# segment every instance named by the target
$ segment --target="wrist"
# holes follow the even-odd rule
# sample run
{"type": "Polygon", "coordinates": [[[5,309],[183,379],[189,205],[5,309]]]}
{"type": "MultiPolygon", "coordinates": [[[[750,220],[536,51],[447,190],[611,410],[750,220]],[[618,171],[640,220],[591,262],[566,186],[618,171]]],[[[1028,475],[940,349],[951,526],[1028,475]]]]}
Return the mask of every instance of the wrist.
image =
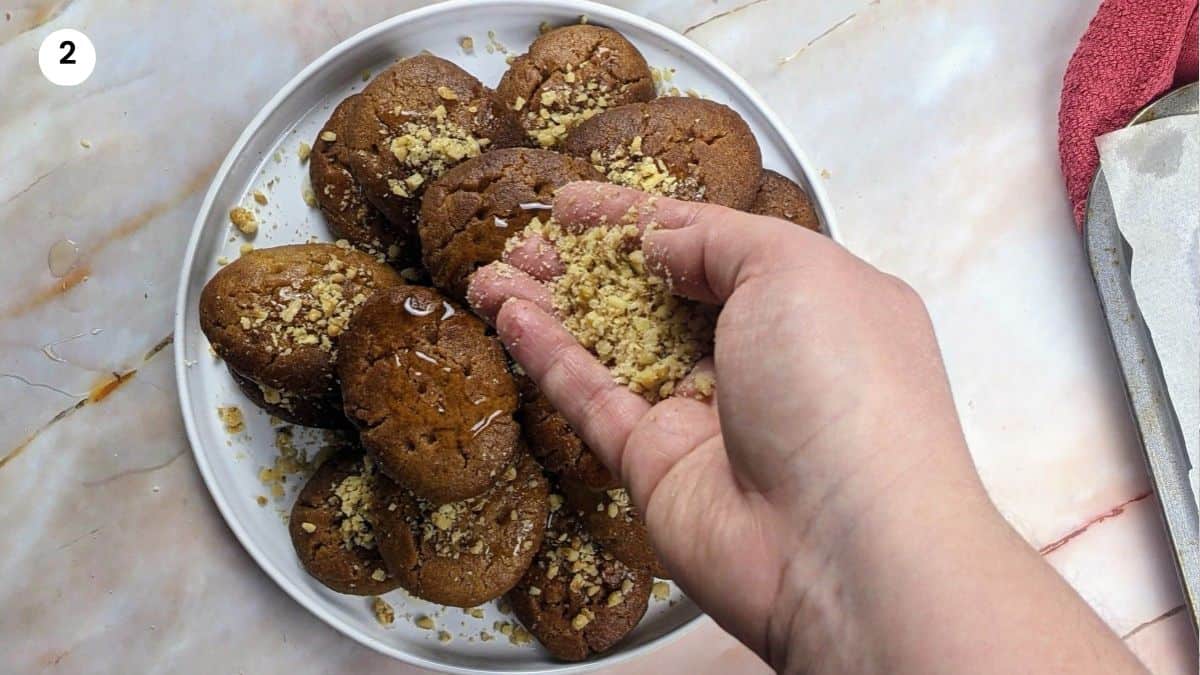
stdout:
{"type": "Polygon", "coordinates": [[[901,584],[898,592],[894,585],[896,578],[923,578],[925,565],[933,565],[942,554],[962,555],[961,545],[948,553],[944,543],[1005,535],[1007,527],[987,496],[970,463],[964,446],[952,450],[966,458],[965,463],[933,452],[888,475],[865,470],[843,482],[842,488],[805,519],[809,524],[782,571],[780,587],[768,626],[766,661],[778,672],[829,673],[854,672],[892,672],[878,636],[890,627],[880,625],[881,603],[921,603],[923,590],[901,584]]]}

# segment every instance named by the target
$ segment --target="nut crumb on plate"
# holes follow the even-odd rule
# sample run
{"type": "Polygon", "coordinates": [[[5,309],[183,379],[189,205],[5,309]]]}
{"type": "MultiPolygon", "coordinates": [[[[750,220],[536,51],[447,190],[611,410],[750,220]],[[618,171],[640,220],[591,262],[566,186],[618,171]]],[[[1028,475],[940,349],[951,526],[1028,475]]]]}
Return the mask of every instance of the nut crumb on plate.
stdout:
{"type": "Polygon", "coordinates": [[[395,617],[393,608],[387,601],[377,596],[372,599],[371,608],[377,621],[384,626],[390,626],[394,623],[395,617]]]}

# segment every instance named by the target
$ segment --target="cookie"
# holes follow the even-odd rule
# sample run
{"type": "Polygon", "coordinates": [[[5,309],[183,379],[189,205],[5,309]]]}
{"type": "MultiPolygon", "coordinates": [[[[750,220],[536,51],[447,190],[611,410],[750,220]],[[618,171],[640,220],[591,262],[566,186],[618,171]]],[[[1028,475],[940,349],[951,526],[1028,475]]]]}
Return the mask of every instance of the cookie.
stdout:
{"type": "Polygon", "coordinates": [[[619,483],[601,461],[582,441],[563,417],[528,377],[522,376],[516,379],[522,399],[518,417],[527,446],[531,454],[538,459],[547,470],[557,476],[579,482],[590,488],[599,490],[618,487],[619,483]]]}
{"type": "Polygon", "coordinates": [[[653,580],[649,573],[625,565],[593,541],[570,510],[561,507],[551,513],[542,546],[529,569],[517,585],[507,596],[517,618],[553,656],[566,661],[579,661],[610,649],[634,628],[646,611],[653,580]]]}
{"type": "Polygon", "coordinates": [[[571,130],[580,123],[605,110],[627,104],[652,100],[656,94],[651,72],[644,57],[624,36],[610,29],[593,25],[572,25],[552,30],[541,35],[531,44],[527,53],[516,58],[497,86],[497,94],[502,103],[519,114],[521,124],[532,141],[543,148],[552,148],[561,144],[571,130]]]}
{"type": "Polygon", "coordinates": [[[455,165],[488,150],[522,144],[525,137],[514,112],[503,107],[477,79],[453,63],[426,53],[396,62],[377,76],[362,92],[347,132],[347,162],[370,202],[384,214],[399,235],[415,237],[421,195],[428,184],[455,165]]]}
{"type": "Polygon", "coordinates": [[[289,519],[289,532],[300,562],[309,574],[335,592],[357,595],[379,595],[399,587],[399,581],[389,573],[377,546],[378,533],[372,514],[377,486],[389,482],[378,471],[372,460],[360,451],[346,451],[331,458],[319,467],[299,493],[289,519]]]}
{"type": "Polygon", "coordinates": [[[344,239],[359,249],[375,255],[383,255],[398,267],[408,267],[418,260],[419,245],[410,231],[406,237],[392,227],[381,212],[368,202],[361,186],[349,170],[346,140],[355,109],[361,97],[356,94],[342,101],[335,109],[313,143],[309,161],[310,181],[318,206],[324,215],[333,239],[344,239]]]}
{"type": "Polygon", "coordinates": [[[571,181],[604,179],[585,160],[549,151],[521,148],[511,148],[492,151],[454,167],[430,185],[423,196],[419,230],[424,261],[436,286],[456,300],[465,301],[469,275],[476,269],[500,258],[508,238],[521,231],[539,211],[530,206],[552,203],[555,189],[571,181]]]}
{"type": "Polygon", "coordinates": [[[757,193],[761,168],[761,151],[748,125],[734,110],[715,102],[691,97],[664,97],[645,103],[627,105],[604,112],[582,123],[571,132],[563,146],[565,152],[588,160],[612,182],[656,194],[685,200],[710,202],[741,210],[749,209],[757,193]]]}
{"type": "Polygon", "coordinates": [[[380,552],[402,587],[415,596],[431,602],[458,607],[473,607],[501,596],[519,581],[541,545],[548,513],[548,484],[536,462],[526,455],[503,472],[497,484],[478,497],[436,506],[400,488],[380,493],[376,510],[381,532],[378,542],[380,552]]]}
{"type": "Polygon", "coordinates": [[[655,554],[643,519],[624,488],[613,488],[605,490],[593,490],[581,483],[564,478],[560,483],[568,503],[579,515],[585,528],[595,541],[619,560],[632,567],[644,570],[656,577],[670,579],[669,575],[655,554]]]}
{"type": "Polygon", "coordinates": [[[330,400],[337,395],[334,361],[340,337],[354,312],[374,291],[403,283],[395,270],[364,252],[330,244],[299,244],[252,250],[218,271],[203,289],[199,303],[200,326],[215,352],[237,374],[279,394],[280,400],[330,400]]]}
{"type": "Polygon", "coordinates": [[[820,224],[810,198],[800,185],[772,170],[763,170],[757,194],[749,210],[751,213],[783,219],[814,231],[820,231],[820,224]]]}
{"type": "Polygon", "coordinates": [[[337,365],[346,414],[358,428],[363,445],[380,460],[383,470],[418,496],[439,505],[480,495],[489,488],[513,460],[520,433],[513,416],[517,403],[516,388],[509,373],[503,349],[479,319],[450,303],[437,290],[407,285],[376,294],[360,308],[341,343],[337,365]]]}
{"type": "Polygon", "coordinates": [[[327,395],[307,397],[284,393],[279,390],[265,386],[231,369],[230,374],[242,393],[258,407],[287,422],[303,426],[331,429],[345,428],[350,426],[342,411],[340,391],[336,390],[327,395]]]}

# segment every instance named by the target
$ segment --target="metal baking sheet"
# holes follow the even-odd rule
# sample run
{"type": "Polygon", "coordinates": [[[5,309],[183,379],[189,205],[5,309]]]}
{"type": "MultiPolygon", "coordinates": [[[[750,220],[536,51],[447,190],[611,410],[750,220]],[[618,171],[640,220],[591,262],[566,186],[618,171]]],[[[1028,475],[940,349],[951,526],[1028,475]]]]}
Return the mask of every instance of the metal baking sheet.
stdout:
{"type": "MultiPolygon", "coordinates": [[[[1107,183],[1101,168],[1094,181],[1088,199],[1085,229],[1086,244],[1091,267],[1127,391],[1137,429],[1143,445],[1151,482],[1160,503],[1168,538],[1173,548],[1175,562],[1194,630],[1200,625],[1200,597],[1200,543],[1198,539],[1198,507],[1189,485],[1189,463],[1181,428],[1169,398],[1161,366],[1148,329],[1136,302],[1130,279],[1131,250],[1119,231],[1107,183]]],[[[1129,124],[1134,125],[1169,116],[1197,112],[1197,84],[1191,84],[1173,91],[1141,111],[1129,124]]]]}

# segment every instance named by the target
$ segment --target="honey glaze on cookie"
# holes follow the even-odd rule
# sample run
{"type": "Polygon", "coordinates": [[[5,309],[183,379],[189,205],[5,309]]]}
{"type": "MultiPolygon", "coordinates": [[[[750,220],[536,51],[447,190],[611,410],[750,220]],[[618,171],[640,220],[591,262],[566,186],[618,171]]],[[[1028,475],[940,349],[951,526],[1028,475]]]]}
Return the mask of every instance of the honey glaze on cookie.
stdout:
{"type": "Polygon", "coordinates": [[[363,445],[379,460],[386,472],[418,496],[438,505],[465,499],[484,493],[512,461],[519,442],[519,430],[513,417],[518,399],[502,348],[478,318],[460,310],[433,289],[405,285],[379,294],[362,306],[342,342],[338,365],[346,414],[358,428],[363,445]]]}

